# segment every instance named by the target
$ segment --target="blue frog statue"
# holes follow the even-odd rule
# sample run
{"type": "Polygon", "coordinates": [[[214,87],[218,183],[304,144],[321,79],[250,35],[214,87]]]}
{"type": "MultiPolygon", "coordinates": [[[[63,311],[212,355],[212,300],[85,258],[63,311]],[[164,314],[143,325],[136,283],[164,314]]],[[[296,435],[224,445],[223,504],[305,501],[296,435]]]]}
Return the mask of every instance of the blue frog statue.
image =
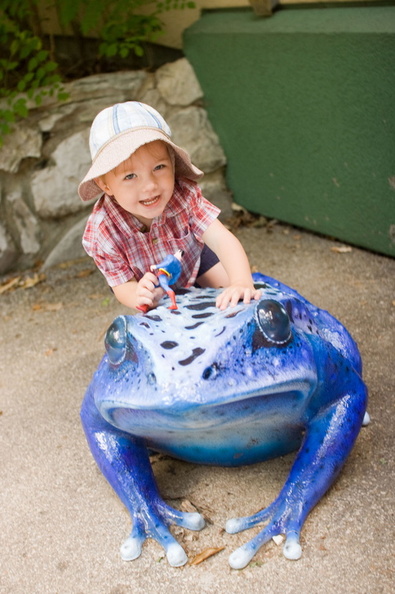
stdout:
{"type": "Polygon", "coordinates": [[[129,511],[132,519],[132,532],[121,547],[121,557],[127,561],[139,557],[146,537],[155,538],[164,547],[170,566],[183,566],[188,558],[168,528],[172,523],[195,531],[204,528],[204,518],[198,513],[185,513],[172,508],[161,498],[150,463],[150,451],[162,452],[185,461],[212,465],[235,466],[255,463],[298,450],[289,475],[278,497],[265,509],[249,517],[230,519],[225,526],[228,533],[235,533],[265,522],[258,535],[231,554],[229,561],[232,568],[240,569],[246,566],[260,547],[275,535],[285,534],[284,554],[289,560],[301,557],[300,532],[306,517],[337,477],[353,446],[363,423],[367,421],[367,389],[361,378],[361,358],[355,342],[345,328],[327,312],[314,306],[292,289],[269,277],[258,273],[254,279],[261,289],[260,299],[247,305],[242,303],[222,311],[215,307],[216,289],[193,289],[177,291],[177,310],[168,309],[169,297],[165,296],[157,308],[144,314],[117,317],[108,330],[105,340],[106,352],[88,388],[81,410],[82,422],[91,451],[101,470],[129,511]]]}

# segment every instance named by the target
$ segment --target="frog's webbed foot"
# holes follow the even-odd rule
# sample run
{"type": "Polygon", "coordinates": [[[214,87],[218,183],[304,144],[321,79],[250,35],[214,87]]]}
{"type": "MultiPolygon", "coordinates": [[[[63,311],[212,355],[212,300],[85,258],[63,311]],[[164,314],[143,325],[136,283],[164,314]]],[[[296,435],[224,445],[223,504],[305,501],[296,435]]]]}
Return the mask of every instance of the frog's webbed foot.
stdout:
{"type": "Polygon", "coordinates": [[[251,540],[234,551],[229,558],[229,562],[232,568],[236,569],[240,569],[244,568],[263,545],[268,542],[271,538],[280,534],[285,534],[286,540],[283,549],[283,554],[287,559],[296,560],[300,558],[302,554],[302,550],[299,543],[300,531],[300,527],[296,522],[292,521],[290,510],[285,504],[281,504],[280,498],[279,498],[265,509],[249,517],[229,519],[226,525],[226,532],[233,534],[251,528],[260,523],[270,520],[270,523],[264,528],[251,540]]]}
{"type": "Polygon", "coordinates": [[[190,513],[178,511],[165,504],[162,500],[158,500],[156,504],[152,504],[142,514],[132,513],[133,527],[131,534],[123,543],[120,550],[122,559],[126,561],[134,560],[140,556],[144,541],[149,537],[154,539],[162,546],[165,551],[167,559],[170,565],[174,567],[179,567],[185,564],[188,559],[184,550],[171,533],[168,527],[171,523],[192,530],[201,530],[205,524],[204,518],[198,513],[190,513]]]}

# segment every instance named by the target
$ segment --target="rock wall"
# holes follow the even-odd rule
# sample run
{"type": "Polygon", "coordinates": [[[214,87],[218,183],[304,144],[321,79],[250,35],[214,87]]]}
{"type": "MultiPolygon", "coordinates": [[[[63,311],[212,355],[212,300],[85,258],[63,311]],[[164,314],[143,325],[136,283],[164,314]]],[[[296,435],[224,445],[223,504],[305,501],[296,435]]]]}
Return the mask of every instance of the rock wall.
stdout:
{"type": "Polygon", "coordinates": [[[203,96],[201,88],[188,61],[183,58],[163,66],[154,73],[142,71],[129,71],[90,76],[65,85],[70,98],[65,102],[60,103],[48,98],[42,106],[32,109],[28,118],[17,125],[13,134],[6,137],[0,152],[0,274],[42,263],[44,268],[84,255],[81,243],[81,235],[93,204],[82,203],[76,188],[91,164],[88,142],[90,123],[100,110],[112,104],[128,100],[137,100],[150,104],[163,115],[171,127],[174,141],[188,151],[195,165],[206,173],[201,184],[204,194],[226,212],[230,207],[230,198],[224,180],[225,155],[211,126],[202,103],[203,96]]]}

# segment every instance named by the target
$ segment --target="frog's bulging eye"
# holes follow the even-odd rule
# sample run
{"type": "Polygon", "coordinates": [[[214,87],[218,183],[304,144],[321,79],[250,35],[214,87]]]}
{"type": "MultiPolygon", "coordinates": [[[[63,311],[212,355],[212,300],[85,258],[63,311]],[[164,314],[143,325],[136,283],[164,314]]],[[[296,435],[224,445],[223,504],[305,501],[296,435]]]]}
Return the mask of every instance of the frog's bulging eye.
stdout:
{"type": "Polygon", "coordinates": [[[107,331],[105,338],[105,346],[110,362],[114,365],[120,365],[124,360],[126,355],[127,327],[125,316],[118,316],[113,322],[107,331]]]}
{"type": "Polygon", "coordinates": [[[292,337],[291,330],[290,319],[283,305],[277,301],[268,299],[266,300],[262,300],[257,306],[255,314],[258,326],[268,344],[266,346],[282,346],[288,343],[292,337]]]}

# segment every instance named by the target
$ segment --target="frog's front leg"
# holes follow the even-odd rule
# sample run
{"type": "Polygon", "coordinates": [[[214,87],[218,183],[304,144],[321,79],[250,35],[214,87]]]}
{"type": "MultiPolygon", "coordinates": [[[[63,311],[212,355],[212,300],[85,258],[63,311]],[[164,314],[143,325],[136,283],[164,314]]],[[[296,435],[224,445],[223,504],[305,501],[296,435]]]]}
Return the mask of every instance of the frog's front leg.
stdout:
{"type": "Polygon", "coordinates": [[[366,407],[366,389],[361,381],[357,392],[347,394],[338,401],[319,411],[310,423],[301,446],[286,482],[278,497],[270,506],[250,517],[230,519],[225,527],[228,533],[236,533],[254,526],[259,523],[268,521],[267,526],[254,538],[231,554],[229,561],[232,568],[239,569],[245,567],[260,548],[274,536],[284,534],[286,539],[283,551],[285,557],[296,560],[300,558],[302,551],[299,542],[300,532],[307,515],[335,480],[353,446],[361,427],[366,407]]]}
{"type": "Polygon", "coordinates": [[[117,429],[108,423],[100,416],[92,396],[88,391],[81,409],[81,419],[91,451],[100,469],[129,511],[133,524],[131,533],[121,547],[121,555],[124,560],[133,560],[140,556],[143,543],[148,537],[156,539],[165,550],[169,564],[176,567],[184,565],[187,561],[187,557],[183,549],[171,534],[168,525],[175,524],[193,530],[201,530],[205,523],[203,517],[198,513],[186,513],[175,510],[166,504],[160,496],[149,459],[148,451],[143,441],[117,429]]]}

